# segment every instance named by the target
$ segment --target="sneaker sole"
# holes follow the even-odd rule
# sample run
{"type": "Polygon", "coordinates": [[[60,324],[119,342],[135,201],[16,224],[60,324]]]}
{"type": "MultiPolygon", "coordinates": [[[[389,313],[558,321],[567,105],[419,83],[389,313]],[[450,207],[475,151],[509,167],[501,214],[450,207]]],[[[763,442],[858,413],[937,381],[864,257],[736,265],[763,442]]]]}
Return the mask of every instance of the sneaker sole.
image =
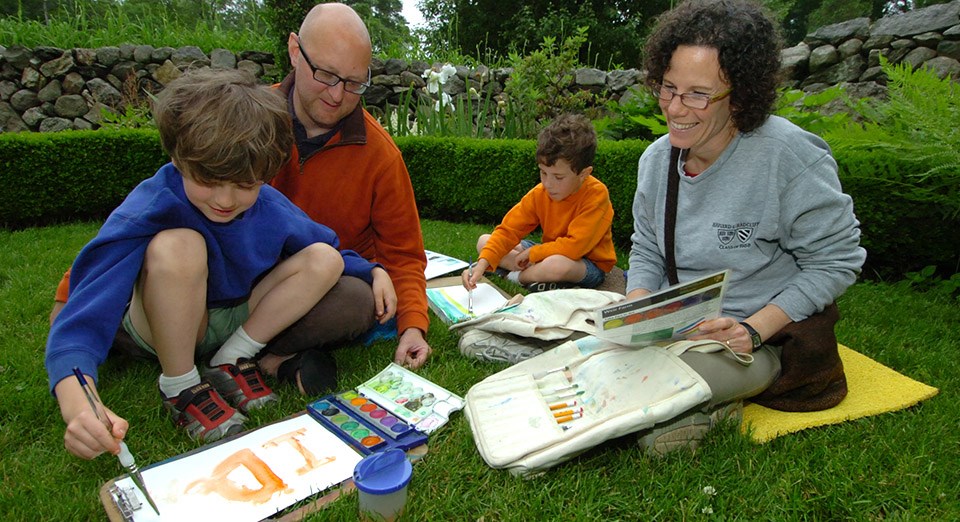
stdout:
{"type": "Polygon", "coordinates": [[[687,449],[693,452],[697,450],[702,440],[711,429],[724,422],[735,422],[739,424],[742,418],[743,404],[739,400],[719,407],[708,413],[698,412],[670,421],[660,427],[655,427],[638,437],[639,446],[648,455],[659,457],[680,449],[687,449]]]}
{"type": "Polygon", "coordinates": [[[457,345],[461,353],[465,356],[481,360],[492,362],[515,364],[543,353],[543,349],[521,345],[506,338],[502,338],[490,333],[475,330],[466,332],[457,345]],[[491,338],[496,343],[490,343],[491,338]]]}

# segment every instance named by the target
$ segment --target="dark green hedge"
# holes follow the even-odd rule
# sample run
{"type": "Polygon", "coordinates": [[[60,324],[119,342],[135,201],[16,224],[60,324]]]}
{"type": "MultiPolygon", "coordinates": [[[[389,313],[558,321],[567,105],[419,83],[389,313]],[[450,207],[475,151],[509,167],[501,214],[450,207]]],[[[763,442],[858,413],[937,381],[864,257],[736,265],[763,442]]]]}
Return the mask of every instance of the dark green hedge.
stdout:
{"type": "MultiPolygon", "coordinates": [[[[496,223],[528,191],[539,181],[539,172],[535,157],[535,143],[530,140],[489,140],[481,139],[404,137],[396,140],[403,153],[415,187],[421,216],[433,219],[487,223],[496,223]]],[[[595,176],[608,186],[615,209],[614,232],[618,242],[627,244],[632,228],[630,209],[636,184],[636,162],[648,143],[640,141],[600,142],[594,172],[595,176]]]]}
{"type": "Polygon", "coordinates": [[[0,134],[0,204],[0,225],[11,228],[39,225],[68,220],[104,217],[121,202],[128,192],[142,180],[151,175],[168,160],[160,146],[158,133],[154,131],[115,131],[100,130],[54,133],[32,133],[0,134]]]}
{"type": "MultiPolygon", "coordinates": [[[[100,131],[0,134],[0,226],[17,228],[77,219],[102,218],[111,211],[138,182],[154,173],[167,160],[155,131],[100,131]]],[[[533,140],[485,140],[462,138],[398,137],[417,195],[421,217],[458,222],[496,223],[539,180],[533,140]]],[[[868,255],[867,275],[893,276],[931,264],[955,273],[960,241],[960,219],[935,205],[914,199],[916,181],[909,178],[908,167],[892,155],[837,155],[844,190],[853,196],[868,255]]],[[[619,246],[627,246],[632,228],[631,206],[636,183],[636,163],[647,143],[640,141],[602,142],[599,146],[594,174],[609,187],[615,211],[614,236],[619,246]]]]}
{"type": "Polygon", "coordinates": [[[940,179],[918,180],[914,174],[925,166],[901,157],[890,151],[875,150],[871,151],[845,151],[836,155],[843,189],[853,197],[857,216],[861,223],[862,243],[868,253],[864,275],[897,278],[909,271],[915,271],[930,265],[938,266],[941,272],[948,276],[960,270],[960,215],[955,214],[957,190],[940,186],[940,179]],[[951,204],[943,204],[949,197],[951,204]]]}

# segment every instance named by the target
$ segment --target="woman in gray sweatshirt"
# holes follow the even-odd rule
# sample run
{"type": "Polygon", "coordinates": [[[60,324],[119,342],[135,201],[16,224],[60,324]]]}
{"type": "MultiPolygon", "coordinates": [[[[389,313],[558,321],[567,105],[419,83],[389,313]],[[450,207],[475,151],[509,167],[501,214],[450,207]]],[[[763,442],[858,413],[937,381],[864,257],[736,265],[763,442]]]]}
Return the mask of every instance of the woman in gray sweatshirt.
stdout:
{"type": "Polygon", "coordinates": [[[730,412],[728,405],[749,397],[770,407],[798,412],[835,406],[846,394],[846,385],[832,330],[837,316],[834,302],[855,280],[867,253],[859,245],[860,233],[851,198],[842,192],[835,163],[827,143],[784,119],[770,115],[777,93],[781,46],[776,26],[760,5],[748,0],[691,0],[662,15],[646,44],[647,81],[665,116],[670,131],[646,149],[639,162],[637,189],[633,206],[634,224],[627,288],[629,298],[635,298],[667,286],[723,270],[730,270],[722,317],[702,323],[698,339],[712,339],[726,344],[732,351],[754,354],[754,364],[745,367],[735,363],[729,354],[686,354],[682,358],[705,378],[714,393],[711,402],[673,423],[657,427],[640,439],[647,450],[656,454],[681,446],[693,446],[719,415],[710,412],[730,412]],[[670,180],[674,181],[674,204],[667,204],[670,180]]]}

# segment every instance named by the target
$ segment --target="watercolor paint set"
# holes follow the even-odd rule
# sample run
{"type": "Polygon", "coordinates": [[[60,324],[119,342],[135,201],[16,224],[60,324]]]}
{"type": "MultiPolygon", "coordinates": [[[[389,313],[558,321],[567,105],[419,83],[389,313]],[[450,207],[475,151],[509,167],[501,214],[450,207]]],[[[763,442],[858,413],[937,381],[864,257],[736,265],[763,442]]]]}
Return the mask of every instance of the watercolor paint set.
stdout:
{"type": "Polygon", "coordinates": [[[394,448],[399,448],[405,451],[426,444],[427,435],[419,431],[370,400],[354,392],[350,391],[324,397],[308,405],[308,413],[341,439],[355,448],[365,455],[394,448]]]}
{"type": "Polygon", "coordinates": [[[464,402],[462,398],[398,365],[392,363],[382,371],[355,389],[326,396],[308,405],[307,412],[340,438],[364,454],[395,448],[409,450],[425,443],[429,434],[446,423],[452,413],[463,408],[464,402]]]}
{"type": "Polygon", "coordinates": [[[464,405],[464,399],[432,382],[401,366],[391,362],[386,368],[357,388],[358,392],[415,427],[419,431],[429,434],[447,423],[451,414],[462,409],[464,405]]]}

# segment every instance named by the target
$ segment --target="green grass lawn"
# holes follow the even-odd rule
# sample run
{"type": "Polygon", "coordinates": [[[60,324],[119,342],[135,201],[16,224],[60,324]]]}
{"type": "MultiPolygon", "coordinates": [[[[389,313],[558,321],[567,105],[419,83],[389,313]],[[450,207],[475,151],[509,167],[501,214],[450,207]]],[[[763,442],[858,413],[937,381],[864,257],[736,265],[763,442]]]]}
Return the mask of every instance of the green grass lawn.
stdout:
{"type": "MultiPolygon", "coordinates": [[[[840,301],[839,341],[908,376],[939,388],[941,394],[910,409],[783,436],[762,446],[752,443],[731,426],[712,432],[695,456],[683,451],[658,460],[640,454],[630,436],[604,444],[529,481],[486,467],[475,448],[468,423],[461,412],[430,438],[428,456],[415,466],[405,519],[412,520],[819,520],[960,520],[960,406],[954,401],[960,382],[960,307],[891,284],[857,283],[840,301]]],[[[121,474],[117,460],[107,455],[88,462],[70,456],[63,448],[63,423],[48,391],[43,359],[49,309],[58,278],[99,225],[84,223],[0,233],[0,445],[3,449],[0,520],[98,520],[106,518],[97,494],[102,483],[121,474]]],[[[198,447],[171,425],[157,398],[157,364],[111,359],[101,370],[103,400],[132,423],[126,440],[142,467],[198,447]]],[[[498,365],[465,359],[456,350],[456,336],[435,320],[428,335],[435,353],[420,375],[462,396],[472,384],[502,368],[498,365]]],[[[370,347],[349,347],[337,351],[342,389],[354,388],[389,364],[395,345],[383,341],[370,347]]],[[[473,254],[476,238],[487,226],[424,222],[425,247],[464,259],[473,254]]],[[[307,401],[283,386],[278,407],[253,413],[250,426],[263,424],[303,410],[307,401]]],[[[357,496],[351,493],[312,519],[355,520],[357,496]]]]}

